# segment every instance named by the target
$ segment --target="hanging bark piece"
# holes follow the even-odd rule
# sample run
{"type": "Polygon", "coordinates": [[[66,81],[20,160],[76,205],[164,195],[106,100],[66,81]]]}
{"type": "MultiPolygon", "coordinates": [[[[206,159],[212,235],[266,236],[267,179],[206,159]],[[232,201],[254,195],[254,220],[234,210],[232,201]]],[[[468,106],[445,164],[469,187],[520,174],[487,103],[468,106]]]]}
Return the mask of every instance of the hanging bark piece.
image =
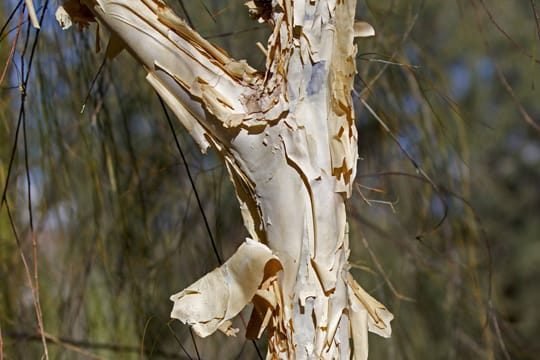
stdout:
{"type": "Polygon", "coordinates": [[[265,278],[265,271],[270,260],[278,260],[267,246],[248,238],[237,250],[233,256],[220,267],[208,274],[184,290],[172,296],[171,300],[175,303],[170,316],[190,325],[198,336],[205,337],[213,333],[218,329],[230,336],[235,335],[238,329],[233,329],[229,320],[236,316],[252,299],[265,278]]]}
{"type": "Polygon", "coordinates": [[[357,161],[357,133],[351,95],[356,68],[354,37],[374,35],[371,26],[354,20],[356,0],[298,0],[248,1],[247,5],[252,15],[274,27],[267,45],[266,68],[264,74],[257,72],[245,62],[232,59],[222,50],[205,40],[159,0],[124,1],[118,0],[68,0],[86,6],[112,34],[110,52],[115,55],[123,45],[146,68],[148,81],[162,97],[204,152],[210,146],[214,147],[226,165],[238,198],[244,223],[251,237],[226,263],[172,298],[174,305],[172,315],[191,325],[200,336],[207,336],[218,329],[230,335],[235,334],[229,322],[249,301],[255,305],[246,334],[255,339],[268,330],[268,359],[346,359],[353,355],[356,360],[367,358],[367,331],[389,337],[392,314],[363,290],[349,273],[349,244],[345,202],[351,196],[357,161]],[[349,344],[351,337],[355,348],[351,351],[349,344]]]}

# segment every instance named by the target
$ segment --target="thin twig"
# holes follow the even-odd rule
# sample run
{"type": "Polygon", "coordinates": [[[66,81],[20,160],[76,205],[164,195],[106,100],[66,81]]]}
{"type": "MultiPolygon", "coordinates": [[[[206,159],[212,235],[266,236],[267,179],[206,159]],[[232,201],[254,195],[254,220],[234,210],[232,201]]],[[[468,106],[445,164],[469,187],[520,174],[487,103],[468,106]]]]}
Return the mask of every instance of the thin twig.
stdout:
{"type": "MultiPolygon", "coordinates": [[[[36,290],[34,285],[33,285],[31,272],[25,255],[24,254],[19,236],[17,232],[15,224],[8,202],[6,200],[5,204],[6,210],[14,238],[15,238],[19,254],[25,271],[25,275],[28,283],[31,289],[34,306],[36,303],[36,290]]],[[[41,316],[39,307],[36,307],[36,313],[38,320],[41,316]]],[[[45,337],[44,332],[40,330],[40,339],[42,342],[45,337]]],[[[48,353],[45,341],[45,355],[47,359],[48,353]]],[[[39,324],[39,319],[37,323],[39,324]]]]}
{"type": "Polygon", "coordinates": [[[169,329],[171,333],[182,350],[190,360],[194,360],[193,359],[187,351],[178,337],[170,325],[172,321],[175,321],[172,319],[167,322],[167,326],[169,329]]]}
{"type": "Polygon", "coordinates": [[[204,1],[201,0],[200,2],[207,13],[212,19],[215,24],[217,21],[216,17],[215,16],[210,10],[204,1]]]}
{"type": "Polygon", "coordinates": [[[23,0],[19,0],[19,1],[8,17],[6,21],[0,30],[0,38],[2,38],[4,32],[7,27],[11,21],[13,17],[16,13],[18,9],[22,4],[23,0]]]}
{"type": "MultiPolygon", "coordinates": [[[[494,57],[494,62],[496,67],[497,73],[499,80],[507,92],[511,97],[525,121],[527,123],[532,127],[535,131],[540,132],[540,125],[536,123],[528,113],[520,102],[499,66],[497,62],[494,57]]],[[[488,53],[491,53],[491,47],[484,33],[483,28],[480,21],[478,13],[478,9],[474,0],[470,0],[475,10],[475,14],[477,18],[477,26],[485,47],[488,53]]],[[[480,0],[485,12],[487,12],[489,16],[490,13],[485,5],[482,0],[480,0]]],[[[495,23],[497,26],[499,25],[495,23]]]]}
{"type": "MultiPolygon", "coordinates": [[[[384,63],[384,64],[377,74],[365,84],[365,88],[360,92],[359,97],[362,98],[367,93],[371,91],[372,87],[385,72],[389,66],[389,63],[384,63]]],[[[409,37],[419,17],[421,12],[417,11],[415,14],[408,27],[404,32],[402,36],[400,41],[400,45],[404,44],[409,37]]],[[[396,48],[392,55],[389,57],[390,61],[394,60],[397,56],[399,52],[400,47],[396,47],[396,48]]]]}
{"type": "Polygon", "coordinates": [[[105,358],[94,354],[75,345],[73,343],[67,342],[55,336],[48,333],[45,333],[45,337],[53,343],[61,346],[67,349],[77,353],[86,357],[91,358],[89,359],[105,360],[105,358]]]}
{"type": "Polygon", "coordinates": [[[497,317],[493,308],[493,306],[490,302],[489,306],[491,317],[491,322],[492,322],[495,329],[495,332],[500,345],[504,356],[506,360],[510,360],[512,358],[511,357],[508,351],[505,343],[502,337],[502,335],[497,317]]]}
{"type": "Polygon", "coordinates": [[[534,0],[530,0],[531,6],[533,11],[536,27],[537,34],[539,41],[540,39],[540,17],[538,13],[536,7],[535,2],[534,0]]]}
{"type": "Polygon", "coordinates": [[[189,327],[189,330],[192,341],[196,352],[197,358],[199,360],[201,360],[201,357],[198,348],[198,346],[195,339],[193,332],[192,327],[189,327]]]}
{"type": "MultiPolygon", "coordinates": [[[[409,160],[416,170],[422,177],[426,179],[431,186],[435,192],[440,193],[439,187],[423,169],[408,151],[404,147],[399,140],[393,133],[384,121],[380,117],[363,98],[360,98],[361,101],[368,110],[379,123],[382,127],[389,135],[392,139],[398,146],[402,152],[409,160]]],[[[441,226],[441,225],[447,217],[448,213],[448,205],[445,199],[441,197],[444,207],[444,212],[442,216],[434,226],[432,232],[441,226]]],[[[420,234],[416,237],[422,237],[426,234],[420,234]]]]}
{"type": "Polygon", "coordinates": [[[219,265],[223,265],[223,261],[217,247],[217,244],[212,233],[203,205],[198,192],[196,188],[195,183],[179,141],[171,119],[169,115],[166,107],[161,97],[158,94],[158,98],[161,105],[166,118],[170,129],[174,139],[176,147],[181,158],[183,162],[191,185],[202,217],[213,249],[215,255],[219,265]]]}
{"type": "Polygon", "coordinates": [[[150,317],[146,322],[143,330],[143,334],[141,338],[140,353],[140,358],[141,360],[144,359],[145,349],[144,345],[145,341],[146,334],[150,323],[152,319],[152,317],[150,317]]]}
{"type": "Polygon", "coordinates": [[[258,30],[264,29],[267,27],[263,26],[258,25],[260,26],[255,26],[245,29],[233,31],[222,33],[212,35],[204,36],[205,39],[212,39],[226,37],[235,35],[247,32],[252,32],[258,30]]]}
{"type": "Polygon", "coordinates": [[[531,126],[534,130],[540,133],[540,124],[539,124],[533,120],[519,100],[516,95],[503,72],[497,63],[495,61],[495,65],[498,77],[501,83],[506,91],[510,96],[525,122],[531,126]]]}
{"type": "Polygon", "coordinates": [[[524,55],[536,63],[540,64],[540,60],[536,59],[530,54],[527,51],[521,44],[514,39],[500,26],[491,13],[488,8],[485,4],[483,0],[478,0],[488,17],[490,21],[501,34],[517,49],[524,55]]]}
{"type": "MultiPolygon", "coordinates": [[[[22,122],[24,143],[24,147],[28,200],[28,209],[29,213],[31,237],[33,252],[33,282],[28,269],[27,275],[29,284],[31,288],[33,301],[44,353],[45,360],[49,359],[47,344],[44,327],[40,300],[39,291],[38,261],[37,250],[37,241],[35,235],[33,224],[31,193],[31,188],[28,159],[28,148],[26,131],[25,110],[25,103],[27,94],[28,84],[37,47],[40,37],[40,28],[43,23],[45,14],[48,7],[49,0],[46,0],[41,13],[38,26],[34,23],[35,31],[35,36],[31,49],[28,62],[28,70],[24,73],[24,59],[29,39],[29,34],[30,26],[28,30],[24,48],[21,54],[21,70],[23,79],[22,83],[21,102],[18,123],[22,122]]],[[[22,255],[22,249],[18,241],[19,250],[22,255]]],[[[25,270],[29,266],[25,263],[25,270]]]]}
{"type": "MultiPolygon", "coordinates": [[[[492,319],[491,313],[493,305],[491,300],[492,296],[493,280],[493,252],[491,242],[486,229],[472,203],[461,195],[454,192],[443,186],[439,186],[442,193],[447,194],[459,200],[471,211],[474,220],[480,231],[482,240],[483,239],[487,254],[488,270],[488,279],[487,302],[486,306],[487,310],[487,320],[492,319]]],[[[363,174],[358,176],[358,178],[364,178],[384,176],[404,176],[414,178],[423,181],[428,181],[424,177],[414,174],[399,172],[378,172],[380,173],[363,174]]],[[[500,342],[501,348],[507,348],[501,336],[497,338],[500,342]]]]}
{"type": "Polygon", "coordinates": [[[7,73],[7,71],[11,62],[12,61],[16,45],[18,41],[19,33],[20,35],[20,30],[22,27],[22,23],[24,18],[24,14],[21,12],[18,25],[17,26],[17,30],[13,40],[10,52],[4,66],[4,68],[1,75],[0,76],[0,87],[3,82],[7,73]]]}
{"type": "MultiPolygon", "coordinates": [[[[140,350],[140,346],[120,345],[113,343],[106,343],[94,342],[63,337],[59,337],[46,333],[45,336],[54,344],[64,347],[95,359],[109,359],[112,357],[101,357],[84,350],[85,349],[108,351],[116,353],[130,353],[137,354],[140,350]]],[[[40,335],[36,333],[14,332],[6,332],[4,336],[11,339],[31,341],[40,341],[40,335]]],[[[175,352],[167,352],[159,350],[155,350],[153,354],[161,358],[176,359],[186,360],[185,359],[193,360],[189,355],[185,356],[180,355],[175,352]]]]}
{"type": "Polygon", "coordinates": [[[0,360],[3,360],[3,341],[1,327],[0,328],[0,360]]]}
{"type": "Polygon", "coordinates": [[[91,92],[95,84],[102,72],[107,61],[107,57],[105,55],[90,85],[86,96],[83,102],[80,112],[81,116],[84,113],[88,100],[91,96],[91,92]]]}
{"type": "Polygon", "coordinates": [[[0,201],[0,212],[4,206],[7,201],[6,195],[7,197],[7,192],[12,171],[17,151],[18,140],[22,121],[22,117],[19,117],[15,131],[14,139],[10,155],[10,158],[8,166],[7,171],[4,187],[3,188],[2,197],[0,201]]]}
{"type": "Polygon", "coordinates": [[[387,275],[377,257],[372,250],[365,236],[361,234],[362,241],[372,260],[380,274],[383,278],[391,291],[398,299],[411,302],[415,302],[416,300],[401,294],[394,286],[387,275]]]}
{"type": "Polygon", "coordinates": [[[356,185],[356,189],[362,198],[367,204],[371,206],[375,203],[386,205],[391,209],[393,213],[396,213],[394,205],[398,203],[399,201],[400,200],[393,201],[395,202],[389,201],[372,199],[368,199],[363,193],[360,188],[362,187],[375,192],[384,193],[384,191],[382,190],[373,188],[358,183],[354,185],[356,185]]]}
{"type": "Polygon", "coordinates": [[[179,1],[182,11],[183,11],[187,21],[190,27],[195,30],[195,28],[190,16],[185,7],[183,0],[181,0],[179,1]]]}

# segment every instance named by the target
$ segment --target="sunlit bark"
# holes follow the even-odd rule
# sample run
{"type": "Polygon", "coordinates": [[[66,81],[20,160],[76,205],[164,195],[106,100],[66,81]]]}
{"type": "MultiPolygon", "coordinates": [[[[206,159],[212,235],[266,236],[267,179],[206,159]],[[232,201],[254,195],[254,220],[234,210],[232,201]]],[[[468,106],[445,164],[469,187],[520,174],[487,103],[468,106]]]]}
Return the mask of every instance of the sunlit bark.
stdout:
{"type": "MultiPolygon", "coordinates": [[[[274,28],[268,42],[265,73],[259,73],[244,62],[236,61],[192,30],[161,1],[85,0],[81,1],[112,34],[108,52],[112,56],[124,47],[146,68],[148,81],[162,97],[204,152],[211,145],[221,155],[235,187],[245,225],[250,237],[225,264],[171,298],[174,302],[172,316],[190,324],[199,335],[206,336],[219,329],[230,335],[236,333],[229,320],[251,301],[255,306],[247,331],[249,337],[259,337],[266,328],[268,332],[268,358],[285,359],[346,359],[353,353],[356,359],[367,359],[367,330],[389,337],[391,315],[384,306],[368,295],[350,275],[348,261],[349,250],[345,203],[351,194],[357,159],[357,140],[351,96],[355,67],[354,35],[370,34],[371,28],[354,21],[356,1],[322,0],[317,1],[297,0],[249,1],[248,6],[252,15],[268,22],[274,28]],[[349,342],[352,337],[354,348],[351,352],[349,342]]],[[[69,1],[65,8],[73,20],[86,21],[88,17],[77,1],[69,1]]],[[[70,19],[60,11],[57,16],[66,24],[70,19]]]]}

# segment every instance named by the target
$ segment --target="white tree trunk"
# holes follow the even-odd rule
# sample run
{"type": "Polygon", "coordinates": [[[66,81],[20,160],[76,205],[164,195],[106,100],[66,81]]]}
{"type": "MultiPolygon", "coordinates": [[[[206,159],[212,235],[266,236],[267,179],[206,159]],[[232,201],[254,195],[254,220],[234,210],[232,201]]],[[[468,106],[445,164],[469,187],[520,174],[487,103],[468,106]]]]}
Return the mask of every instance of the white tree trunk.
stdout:
{"type": "MultiPolygon", "coordinates": [[[[233,60],[222,50],[212,45],[191,29],[161,1],[81,0],[100,22],[111,30],[112,36],[108,51],[113,56],[124,46],[148,71],[147,79],[163,98],[202,149],[212,145],[223,158],[235,187],[245,225],[251,236],[225,264],[171,298],[175,302],[171,316],[190,324],[199,335],[206,336],[219,329],[230,335],[235,333],[229,320],[238,314],[247,303],[253,302],[255,306],[248,328],[248,336],[258,337],[268,329],[268,359],[345,359],[350,357],[349,339],[353,339],[355,359],[367,359],[367,330],[389,337],[391,315],[384,306],[368,295],[350,275],[348,261],[349,250],[345,203],[351,194],[357,159],[357,139],[351,96],[355,67],[354,25],[355,0],[293,0],[249,1],[250,12],[267,21],[274,29],[269,40],[265,74],[258,73],[244,62],[233,60]]],[[[77,1],[69,0],[65,7],[72,19],[84,21],[87,17],[77,1]]]]}

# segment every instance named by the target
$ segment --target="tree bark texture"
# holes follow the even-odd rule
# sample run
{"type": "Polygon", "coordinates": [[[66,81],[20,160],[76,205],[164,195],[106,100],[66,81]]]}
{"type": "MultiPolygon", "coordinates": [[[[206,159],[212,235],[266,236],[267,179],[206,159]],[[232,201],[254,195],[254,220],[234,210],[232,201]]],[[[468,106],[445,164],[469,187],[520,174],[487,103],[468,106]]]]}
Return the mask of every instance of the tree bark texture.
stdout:
{"type": "Polygon", "coordinates": [[[273,31],[268,41],[265,73],[259,73],[243,61],[233,60],[222,50],[211,44],[194,31],[167,6],[159,0],[128,1],[124,0],[69,0],[57,15],[63,24],[71,19],[84,22],[89,20],[87,9],[112,33],[107,52],[112,57],[123,48],[127,49],[147,70],[147,79],[169,106],[203,151],[212,146],[223,159],[235,188],[245,225],[250,237],[227,262],[186,289],[172,296],[174,307],[171,316],[191,325],[199,336],[207,336],[219,329],[229,335],[236,333],[230,322],[250,301],[255,305],[247,330],[248,337],[258,337],[268,330],[268,359],[328,359],[367,359],[367,330],[386,337],[390,336],[391,313],[362,289],[349,273],[349,249],[345,202],[351,195],[357,160],[357,136],[351,94],[355,72],[355,0],[293,0],[251,1],[247,3],[251,14],[272,26],[273,31]]]}

